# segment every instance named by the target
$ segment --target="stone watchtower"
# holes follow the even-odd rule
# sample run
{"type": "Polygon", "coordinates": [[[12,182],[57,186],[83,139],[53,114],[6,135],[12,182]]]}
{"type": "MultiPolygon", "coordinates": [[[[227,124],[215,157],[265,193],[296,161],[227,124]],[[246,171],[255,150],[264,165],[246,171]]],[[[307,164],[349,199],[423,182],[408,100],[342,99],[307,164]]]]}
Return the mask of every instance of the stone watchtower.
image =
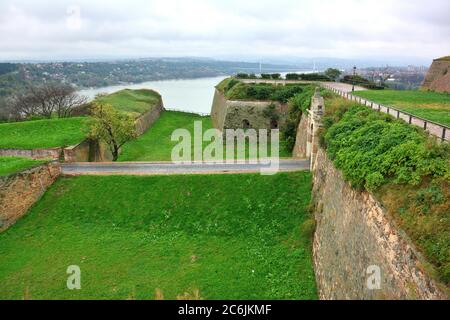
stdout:
{"type": "Polygon", "coordinates": [[[306,156],[308,158],[310,158],[310,167],[311,171],[313,170],[317,153],[319,146],[319,139],[318,132],[322,125],[322,117],[324,113],[324,100],[320,93],[320,88],[316,88],[316,90],[312,100],[310,109],[308,111],[308,124],[307,133],[306,156]]]}

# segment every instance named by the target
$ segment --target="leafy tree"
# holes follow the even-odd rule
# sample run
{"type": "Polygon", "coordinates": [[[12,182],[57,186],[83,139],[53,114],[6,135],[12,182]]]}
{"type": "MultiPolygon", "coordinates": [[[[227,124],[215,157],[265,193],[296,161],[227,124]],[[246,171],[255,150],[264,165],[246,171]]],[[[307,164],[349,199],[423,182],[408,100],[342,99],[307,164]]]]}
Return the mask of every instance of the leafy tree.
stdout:
{"type": "Polygon", "coordinates": [[[325,75],[330,78],[334,80],[338,79],[342,73],[340,70],[333,68],[329,68],[325,71],[325,75]]]}
{"type": "Polygon", "coordinates": [[[134,120],[132,116],[114,109],[110,104],[94,103],[92,111],[92,120],[91,120],[89,136],[92,139],[103,141],[108,145],[113,156],[113,161],[117,161],[120,149],[125,143],[137,137],[134,120]]]}
{"type": "Polygon", "coordinates": [[[300,74],[294,73],[289,73],[287,74],[286,75],[286,80],[299,80],[300,78],[300,74]]]}
{"type": "Polygon", "coordinates": [[[271,74],[271,78],[275,80],[277,80],[281,78],[281,74],[277,73],[273,73],[275,74],[271,74]]]}

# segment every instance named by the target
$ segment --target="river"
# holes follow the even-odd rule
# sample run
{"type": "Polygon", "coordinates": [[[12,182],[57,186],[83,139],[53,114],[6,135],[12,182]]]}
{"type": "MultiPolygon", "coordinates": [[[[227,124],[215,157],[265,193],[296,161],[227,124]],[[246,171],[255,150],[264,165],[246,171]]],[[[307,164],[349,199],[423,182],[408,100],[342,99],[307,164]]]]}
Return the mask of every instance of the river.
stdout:
{"type": "MultiPolygon", "coordinates": [[[[210,113],[214,94],[214,87],[221,81],[227,77],[224,76],[216,77],[193,79],[152,81],[136,84],[120,85],[89,89],[79,91],[80,94],[85,96],[92,100],[98,93],[112,93],[124,89],[152,89],[158,92],[162,95],[164,106],[169,109],[174,109],[184,111],[190,111],[196,113],[210,113]]],[[[310,73],[314,71],[300,71],[304,73],[310,73]]],[[[280,75],[285,76],[285,72],[280,75]]]]}
{"type": "Polygon", "coordinates": [[[92,100],[98,93],[110,93],[125,89],[152,89],[158,92],[162,95],[164,104],[166,108],[199,113],[210,113],[214,94],[214,87],[221,81],[227,77],[223,76],[219,77],[194,79],[174,80],[152,81],[137,84],[121,85],[82,90],[78,92],[92,100]]]}

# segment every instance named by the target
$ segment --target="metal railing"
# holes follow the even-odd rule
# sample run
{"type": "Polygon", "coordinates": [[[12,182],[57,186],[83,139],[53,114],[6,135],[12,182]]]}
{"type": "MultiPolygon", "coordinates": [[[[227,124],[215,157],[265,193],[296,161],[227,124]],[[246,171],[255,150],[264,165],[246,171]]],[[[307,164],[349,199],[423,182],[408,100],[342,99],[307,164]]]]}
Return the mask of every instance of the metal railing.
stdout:
{"type": "Polygon", "coordinates": [[[431,134],[437,137],[443,141],[450,141],[450,127],[436,122],[419,117],[407,112],[398,109],[392,106],[387,106],[362,98],[354,95],[349,92],[346,92],[335,88],[322,82],[322,86],[328,89],[342,97],[351,101],[354,101],[378,111],[386,113],[397,118],[405,121],[410,124],[421,127],[426,131],[431,134]]]}

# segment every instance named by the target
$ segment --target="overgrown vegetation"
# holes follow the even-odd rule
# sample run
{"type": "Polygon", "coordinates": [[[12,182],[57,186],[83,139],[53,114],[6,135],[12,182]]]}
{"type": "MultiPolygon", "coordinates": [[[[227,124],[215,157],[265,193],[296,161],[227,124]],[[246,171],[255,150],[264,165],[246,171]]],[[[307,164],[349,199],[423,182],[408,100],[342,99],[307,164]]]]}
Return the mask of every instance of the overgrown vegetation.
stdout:
{"type": "Polygon", "coordinates": [[[450,280],[450,236],[449,232],[450,222],[449,184],[450,180],[450,149],[448,143],[438,143],[419,128],[392,117],[335,97],[327,99],[321,142],[326,149],[329,157],[342,172],[344,176],[354,187],[369,190],[375,193],[388,208],[399,224],[411,237],[436,269],[436,277],[448,284],[450,280]]]}
{"type": "Polygon", "coordinates": [[[407,91],[393,90],[372,91],[359,91],[355,92],[355,95],[383,104],[393,106],[399,109],[423,118],[450,126],[450,94],[446,93],[441,93],[426,91],[418,91],[411,90],[407,91]]]}
{"type": "Polygon", "coordinates": [[[18,157],[0,157],[0,177],[9,175],[41,164],[47,162],[47,160],[33,160],[28,158],[18,157]]]}
{"type": "Polygon", "coordinates": [[[288,100],[295,95],[302,92],[305,85],[292,85],[279,86],[271,84],[248,84],[232,78],[228,78],[221,82],[217,87],[218,89],[222,91],[227,98],[231,100],[247,100],[268,101],[266,100],[277,101],[283,103],[287,103],[288,100]]]}
{"type": "Polygon", "coordinates": [[[316,299],[317,295],[311,255],[311,239],[304,223],[308,216],[307,207],[310,200],[311,175],[307,171],[264,176],[257,174],[241,175],[156,176],[152,177],[90,176],[59,179],[29,213],[8,230],[0,234],[0,299],[171,299],[195,297],[206,299],[316,299]],[[81,290],[68,290],[66,286],[67,277],[66,270],[69,265],[78,265],[82,269],[81,290]]]}
{"type": "Polygon", "coordinates": [[[76,118],[50,119],[11,123],[6,123],[0,124],[0,148],[27,149],[49,148],[76,145],[85,139],[86,135],[86,124],[87,118],[78,117],[76,118]]]}
{"type": "Polygon", "coordinates": [[[282,133],[284,141],[285,141],[287,150],[292,151],[294,147],[296,138],[296,134],[299,123],[302,115],[309,107],[311,103],[311,99],[313,95],[315,90],[315,86],[309,85],[304,87],[302,92],[292,97],[288,102],[289,106],[289,111],[288,118],[285,125],[282,129],[282,133]]]}

